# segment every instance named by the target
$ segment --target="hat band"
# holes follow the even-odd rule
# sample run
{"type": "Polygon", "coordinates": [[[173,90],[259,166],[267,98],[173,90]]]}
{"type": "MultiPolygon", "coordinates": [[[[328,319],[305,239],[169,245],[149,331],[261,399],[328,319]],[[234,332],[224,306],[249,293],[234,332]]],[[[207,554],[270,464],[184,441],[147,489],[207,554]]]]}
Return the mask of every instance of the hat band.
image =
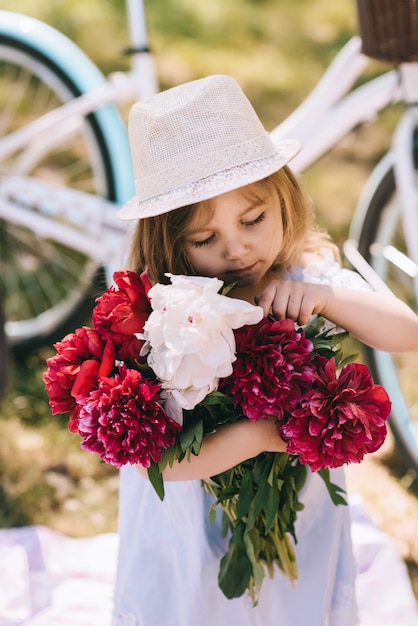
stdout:
{"type": "Polygon", "coordinates": [[[200,150],[198,160],[193,158],[193,152],[189,151],[187,155],[190,166],[186,167],[178,154],[178,163],[172,163],[169,167],[160,169],[154,175],[141,178],[135,180],[135,187],[138,201],[145,201],[155,196],[170,192],[174,189],[190,184],[236,166],[272,156],[276,153],[276,148],[269,135],[267,132],[247,141],[206,154],[203,164],[200,150]]]}

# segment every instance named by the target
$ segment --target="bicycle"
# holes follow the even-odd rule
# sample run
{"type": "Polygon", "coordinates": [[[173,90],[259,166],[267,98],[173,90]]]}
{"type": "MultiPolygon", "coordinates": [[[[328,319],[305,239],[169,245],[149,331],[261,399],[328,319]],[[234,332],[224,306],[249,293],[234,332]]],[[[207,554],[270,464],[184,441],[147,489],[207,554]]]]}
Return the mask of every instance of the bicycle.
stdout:
{"type": "Polygon", "coordinates": [[[6,365],[7,361],[7,345],[5,329],[5,316],[4,312],[3,299],[1,291],[0,292],[0,404],[6,387],[7,379],[6,365]]]}
{"type": "Polygon", "coordinates": [[[157,90],[152,56],[148,51],[142,1],[128,0],[127,6],[132,38],[130,50],[131,72],[113,74],[107,79],[77,46],[62,34],[43,23],[19,14],[5,11],[0,11],[0,106],[2,110],[0,147],[2,211],[3,227],[0,234],[0,253],[9,272],[2,277],[7,315],[6,332],[12,348],[29,350],[58,338],[77,321],[82,320],[91,307],[91,298],[97,295],[106,257],[114,254],[124,227],[115,217],[115,206],[134,194],[132,169],[126,129],[118,108],[113,103],[121,104],[150,96],[157,90]],[[100,197],[106,198],[110,203],[100,201],[100,197]],[[60,190],[50,183],[60,184],[60,190]],[[23,116],[25,125],[19,126],[23,116]],[[78,195],[73,189],[83,190],[78,195]]]}
{"type": "MultiPolygon", "coordinates": [[[[125,232],[114,216],[114,208],[132,194],[132,178],[126,130],[115,105],[155,93],[157,88],[151,55],[147,47],[144,8],[141,0],[127,0],[128,17],[133,37],[131,72],[105,79],[82,51],[60,34],[46,25],[13,13],[0,12],[0,68],[17,67],[36,76],[36,86],[43,85],[65,104],[37,117],[32,98],[31,110],[35,120],[0,139],[0,163],[11,165],[0,186],[0,214],[11,237],[18,228],[26,227],[21,244],[38,274],[46,268],[48,283],[65,281],[65,287],[41,298],[41,309],[17,306],[14,321],[10,314],[12,297],[6,288],[6,306],[9,310],[6,328],[12,344],[24,346],[50,340],[68,324],[74,327],[74,316],[94,286],[99,266],[105,266],[109,277],[111,267],[108,262],[120,248],[125,232]],[[72,157],[79,158],[81,141],[88,147],[81,155],[88,168],[90,178],[80,175],[70,180],[63,178],[64,190],[36,178],[36,173],[56,162],[56,154],[62,143],[72,148],[72,157]],[[33,244],[34,233],[44,242],[41,254],[33,244]],[[68,189],[73,184],[82,184],[84,191],[68,189]],[[100,193],[108,199],[102,201],[96,193],[100,193]],[[17,150],[19,158],[11,159],[17,150]]],[[[282,123],[271,132],[274,137],[300,137],[305,147],[292,164],[294,170],[300,173],[322,156],[352,129],[391,104],[403,101],[409,107],[395,132],[393,148],[372,174],[355,214],[344,250],[349,262],[377,289],[392,289],[416,308],[418,285],[411,274],[418,273],[418,247],[410,235],[417,231],[417,209],[406,200],[415,190],[415,129],[418,125],[416,102],[418,59],[411,43],[405,54],[396,49],[392,60],[398,67],[352,89],[368,63],[367,46],[374,38],[367,31],[363,41],[356,35],[344,46],[307,99],[282,123]],[[401,202],[388,202],[395,191],[401,202]],[[405,221],[405,229],[399,225],[402,217],[405,221]]],[[[398,445],[411,467],[418,471],[418,402],[413,383],[418,368],[417,357],[389,355],[368,349],[367,356],[376,379],[384,385],[392,398],[393,410],[390,423],[398,445]],[[405,369],[411,370],[412,384],[406,389],[402,380],[405,369]]],[[[358,0],[360,22],[382,14],[387,7],[383,0],[358,0]]],[[[20,262],[19,271],[27,277],[29,264],[20,262]]],[[[27,297],[27,284],[22,279],[20,291],[27,297]]],[[[407,17],[405,22],[413,29],[416,21],[407,17]]],[[[395,0],[388,0],[399,10],[395,0]]]]}

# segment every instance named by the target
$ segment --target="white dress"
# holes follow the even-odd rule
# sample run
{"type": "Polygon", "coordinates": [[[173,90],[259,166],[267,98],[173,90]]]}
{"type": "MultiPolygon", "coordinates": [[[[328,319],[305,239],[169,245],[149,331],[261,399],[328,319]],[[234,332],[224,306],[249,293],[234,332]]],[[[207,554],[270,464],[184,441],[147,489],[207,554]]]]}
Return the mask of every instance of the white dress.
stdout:
{"type": "MultiPolygon", "coordinates": [[[[120,500],[119,523],[120,547],[112,626],[354,626],[357,622],[349,507],[333,505],[321,478],[310,472],[300,497],[306,508],[297,515],[296,530],[298,541],[296,548],[299,577],[294,587],[278,569],[272,580],[267,576],[263,582],[258,606],[254,608],[248,595],[232,600],[227,600],[217,586],[219,560],[226,550],[227,542],[221,535],[221,511],[212,527],[207,516],[213,499],[202,488],[200,481],[167,482],[165,500],[161,502],[148,481],[140,477],[133,466],[124,466],[120,473],[120,500]]],[[[293,273],[295,279],[362,289],[369,287],[354,273],[338,267],[331,254],[326,254],[325,258],[293,273]]],[[[332,470],[331,479],[344,487],[343,469],[332,470]]]]}

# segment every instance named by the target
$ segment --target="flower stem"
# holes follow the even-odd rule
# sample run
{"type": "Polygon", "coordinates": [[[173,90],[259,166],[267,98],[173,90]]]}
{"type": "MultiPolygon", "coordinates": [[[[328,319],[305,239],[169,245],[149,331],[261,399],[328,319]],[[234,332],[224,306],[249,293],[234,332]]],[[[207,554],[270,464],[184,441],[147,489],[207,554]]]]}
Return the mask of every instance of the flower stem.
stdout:
{"type": "Polygon", "coordinates": [[[297,581],[298,575],[298,571],[294,549],[287,534],[285,533],[280,536],[280,533],[277,520],[275,520],[275,526],[269,534],[270,539],[272,540],[278,556],[278,561],[276,560],[277,564],[287,577],[293,582],[297,581]]]}

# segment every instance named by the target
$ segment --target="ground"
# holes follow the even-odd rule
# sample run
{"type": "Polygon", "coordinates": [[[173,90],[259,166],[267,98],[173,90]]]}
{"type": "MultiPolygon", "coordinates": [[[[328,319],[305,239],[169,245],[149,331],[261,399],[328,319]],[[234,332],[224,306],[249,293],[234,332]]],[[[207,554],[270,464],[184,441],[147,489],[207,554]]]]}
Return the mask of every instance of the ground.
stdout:
{"type": "Polygon", "coordinates": [[[414,593],[418,600],[418,536],[417,531],[418,509],[418,492],[415,479],[417,474],[413,470],[405,471],[394,450],[394,443],[390,433],[386,442],[379,452],[367,456],[361,464],[353,464],[347,468],[347,489],[349,493],[360,494],[363,498],[365,509],[374,522],[391,537],[408,568],[414,593]]]}

